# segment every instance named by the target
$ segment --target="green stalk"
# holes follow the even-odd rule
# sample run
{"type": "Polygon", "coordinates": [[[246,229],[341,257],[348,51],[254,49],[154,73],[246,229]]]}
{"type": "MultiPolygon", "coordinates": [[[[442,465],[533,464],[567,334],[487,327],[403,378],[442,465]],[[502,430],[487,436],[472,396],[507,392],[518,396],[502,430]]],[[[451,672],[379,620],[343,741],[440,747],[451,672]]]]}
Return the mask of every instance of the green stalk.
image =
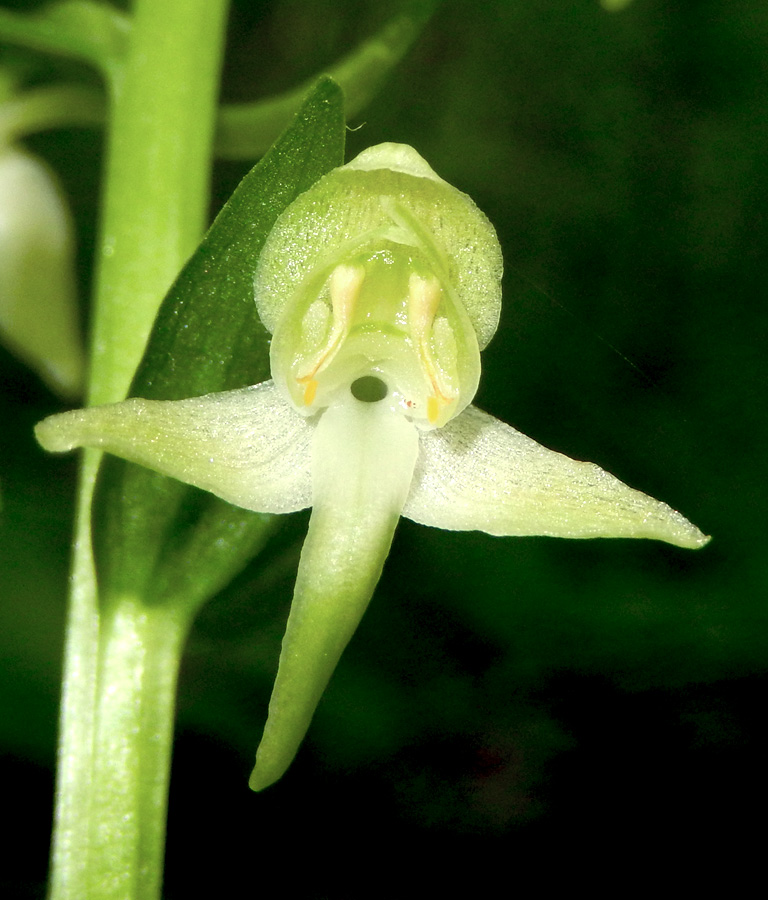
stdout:
{"type": "Polygon", "coordinates": [[[112,84],[112,106],[92,352],[91,402],[95,404],[123,400],[141,356],[160,301],[200,239],[206,223],[211,157],[226,0],[137,0],[129,55],[123,71],[116,74],[112,84]]]}
{"type": "Polygon", "coordinates": [[[92,808],[89,837],[89,848],[92,862],[88,874],[87,898],[159,898],[162,878],[168,786],[178,666],[189,617],[183,612],[148,606],[125,597],[102,619],[96,741],[92,770],[92,808]]]}
{"type": "Polygon", "coordinates": [[[105,103],[102,92],[95,88],[76,84],[53,84],[31,89],[5,100],[0,106],[0,139],[9,144],[37,131],[73,126],[101,126],[105,117],[105,103]]]}
{"type": "MultiPolygon", "coordinates": [[[[90,510],[99,453],[85,455],[81,474],[64,673],[56,806],[50,894],[51,900],[152,900],[160,892],[175,685],[182,640],[193,609],[167,610],[145,606],[141,597],[99,598],[91,553],[90,510]]],[[[89,398],[92,403],[114,402],[125,396],[163,295],[200,238],[205,224],[211,156],[227,0],[136,0],[130,44],[122,66],[111,70],[111,111],[93,335],[89,398]]]]}

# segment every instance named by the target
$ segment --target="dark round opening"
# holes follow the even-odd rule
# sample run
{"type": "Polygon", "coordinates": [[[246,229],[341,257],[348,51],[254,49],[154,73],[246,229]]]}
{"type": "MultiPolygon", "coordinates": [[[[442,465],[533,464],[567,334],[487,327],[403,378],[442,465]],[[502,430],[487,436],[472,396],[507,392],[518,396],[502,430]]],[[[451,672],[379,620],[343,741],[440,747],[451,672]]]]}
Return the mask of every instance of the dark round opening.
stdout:
{"type": "Polygon", "coordinates": [[[351,385],[351,394],[358,400],[364,402],[373,403],[381,401],[387,396],[388,390],[387,386],[380,378],[373,376],[364,376],[355,380],[351,385]]]}

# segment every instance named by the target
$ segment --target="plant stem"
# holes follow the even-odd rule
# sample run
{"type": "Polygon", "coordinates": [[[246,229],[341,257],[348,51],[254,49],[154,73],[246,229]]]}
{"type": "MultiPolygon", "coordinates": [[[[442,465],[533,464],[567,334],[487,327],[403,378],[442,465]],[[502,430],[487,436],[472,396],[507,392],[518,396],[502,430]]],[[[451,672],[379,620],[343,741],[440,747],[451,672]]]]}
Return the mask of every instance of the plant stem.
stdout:
{"type": "Polygon", "coordinates": [[[92,859],[99,861],[90,867],[88,898],[150,898],[159,896],[162,876],[169,769],[173,731],[175,694],[178,665],[188,620],[185,611],[173,611],[123,598],[102,619],[96,743],[92,769],[93,787],[90,845],[92,859]]]}
{"type": "Polygon", "coordinates": [[[105,403],[123,399],[142,354],[161,299],[200,239],[206,221],[211,154],[226,0],[137,0],[129,58],[123,72],[113,79],[107,182],[103,211],[93,343],[91,403],[105,403]]]}
{"type": "MultiPolygon", "coordinates": [[[[140,598],[111,598],[108,616],[103,613],[109,598],[98,598],[91,548],[90,509],[99,453],[86,453],[81,473],[64,673],[50,900],[149,900],[160,895],[166,800],[176,673],[190,609],[172,611],[146,607],[140,598]]],[[[227,0],[136,0],[129,51],[120,70],[111,72],[111,110],[90,378],[91,403],[118,401],[126,394],[161,299],[202,234],[207,206],[211,151],[227,0]]]]}

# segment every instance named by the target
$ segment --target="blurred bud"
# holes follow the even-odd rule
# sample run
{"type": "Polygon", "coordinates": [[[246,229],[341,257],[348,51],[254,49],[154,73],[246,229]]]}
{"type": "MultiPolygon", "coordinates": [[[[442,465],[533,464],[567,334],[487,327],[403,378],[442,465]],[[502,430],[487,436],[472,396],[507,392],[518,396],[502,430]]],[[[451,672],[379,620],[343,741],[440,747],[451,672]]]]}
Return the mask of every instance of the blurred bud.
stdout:
{"type": "Polygon", "coordinates": [[[66,398],[75,398],[83,391],[84,355],[78,320],[74,265],[73,223],[61,191],[49,169],[38,159],[18,148],[0,147],[0,339],[16,355],[37,371],[50,388],[66,398]]]}

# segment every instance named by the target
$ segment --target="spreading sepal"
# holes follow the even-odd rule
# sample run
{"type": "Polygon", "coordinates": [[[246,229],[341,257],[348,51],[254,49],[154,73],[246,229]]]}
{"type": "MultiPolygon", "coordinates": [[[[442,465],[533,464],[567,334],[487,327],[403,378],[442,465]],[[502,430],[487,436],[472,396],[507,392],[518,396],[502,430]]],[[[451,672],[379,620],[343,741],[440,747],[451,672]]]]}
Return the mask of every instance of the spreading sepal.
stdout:
{"type": "Polygon", "coordinates": [[[578,461],[548,449],[472,405],[443,429],[422,435],[419,460],[403,515],[419,523],[449,530],[479,530],[493,535],[508,536],[540,535],[568,538],[624,537],[654,539],[693,549],[704,546],[710,539],[676,510],[623,483],[593,463],[578,461]]]}
{"type": "Polygon", "coordinates": [[[136,398],[117,403],[53,415],[36,426],[35,436],[48,451],[61,452],[84,446],[101,449],[207,491],[242,508],[258,512],[287,513],[311,506],[309,450],[314,427],[293,412],[271,381],[247,388],[177,401],[155,401],[136,398]]]}

